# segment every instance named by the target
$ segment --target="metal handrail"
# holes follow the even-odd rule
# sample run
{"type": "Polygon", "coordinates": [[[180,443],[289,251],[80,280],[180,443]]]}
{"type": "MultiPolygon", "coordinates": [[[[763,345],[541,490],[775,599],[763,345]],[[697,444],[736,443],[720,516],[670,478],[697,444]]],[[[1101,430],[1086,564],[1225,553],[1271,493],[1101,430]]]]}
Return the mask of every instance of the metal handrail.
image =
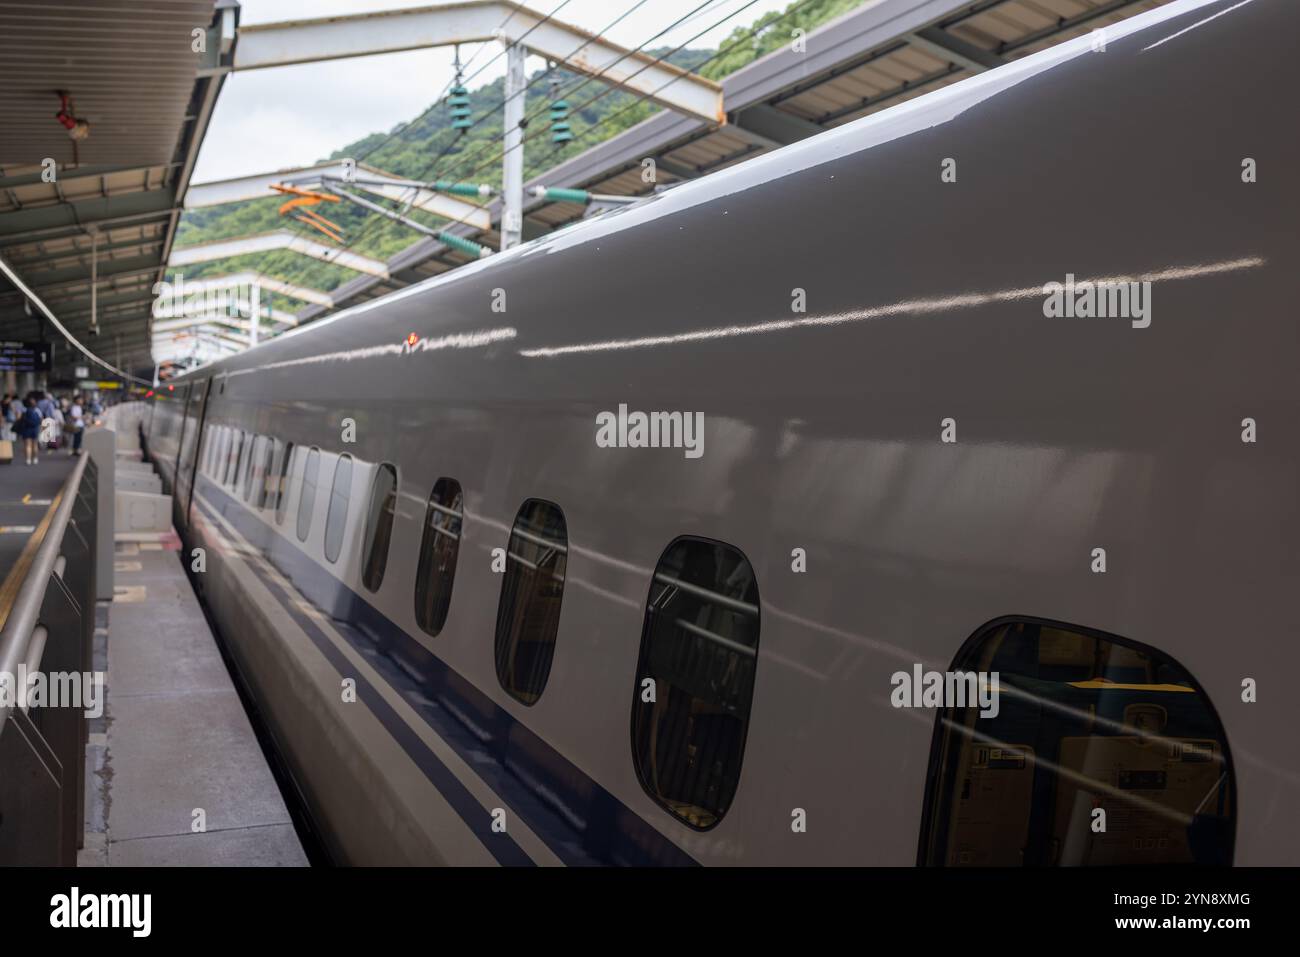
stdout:
{"type": "MultiPolygon", "coordinates": [[[[28,660],[30,646],[50,578],[60,553],[72,510],[77,498],[76,493],[86,469],[90,456],[81,454],[61,489],[55,510],[23,583],[19,589],[0,634],[0,673],[16,674],[19,664],[28,660]]],[[[0,708],[0,734],[8,717],[8,709],[0,708]]]]}

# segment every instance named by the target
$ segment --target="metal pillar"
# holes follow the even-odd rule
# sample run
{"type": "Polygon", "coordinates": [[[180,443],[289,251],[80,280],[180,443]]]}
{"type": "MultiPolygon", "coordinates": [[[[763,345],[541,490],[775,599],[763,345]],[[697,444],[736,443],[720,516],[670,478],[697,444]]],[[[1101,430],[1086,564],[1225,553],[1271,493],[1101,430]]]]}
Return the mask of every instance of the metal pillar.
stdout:
{"type": "Polygon", "coordinates": [[[90,331],[92,335],[98,335],[99,331],[98,324],[97,302],[98,268],[98,248],[100,233],[97,227],[92,226],[90,230],[92,243],[91,274],[90,290],[91,294],[91,306],[90,331]]]}
{"type": "Polygon", "coordinates": [[[507,46],[507,71],[505,83],[503,183],[503,211],[501,227],[501,250],[505,250],[522,242],[523,208],[524,130],[520,124],[525,115],[525,64],[527,50],[518,43],[507,46]]]}

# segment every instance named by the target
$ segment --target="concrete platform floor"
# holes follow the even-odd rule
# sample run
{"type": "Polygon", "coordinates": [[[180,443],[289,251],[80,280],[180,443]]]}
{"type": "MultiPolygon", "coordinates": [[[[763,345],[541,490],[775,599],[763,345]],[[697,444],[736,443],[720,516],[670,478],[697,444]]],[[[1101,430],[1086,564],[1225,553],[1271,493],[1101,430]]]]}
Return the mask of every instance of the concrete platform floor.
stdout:
{"type": "Polygon", "coordinates": [[[87,775],[87,833],[80,866],[194,865],[306,866],[307,861],[281,796],[200,607],[181,566],[175,532],[151,536],[134,535],[116,544],[115,599],[100,604],[96,635],[96,667],[106,667],[107,703],[105,717],[92,722],[87,775]],[[204,830],[196,829],[202,811],[204,830]]]}

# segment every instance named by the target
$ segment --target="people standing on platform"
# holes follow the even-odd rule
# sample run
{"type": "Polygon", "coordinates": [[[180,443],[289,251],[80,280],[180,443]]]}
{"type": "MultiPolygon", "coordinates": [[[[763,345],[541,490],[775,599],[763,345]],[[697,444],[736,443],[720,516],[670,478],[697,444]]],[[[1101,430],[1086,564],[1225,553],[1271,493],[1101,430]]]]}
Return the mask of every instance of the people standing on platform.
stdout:
{"type": "Polygon", "coordinates": [[[22,416],[18,419],[16,427],[17,433],[22,440],[27,465],[36,465],[39,460],[38,454],[41,425],[44,418],[34,395],[28,395],[26,402],[26,406],[22,416]]]}
{"type": "Polygon", "coordinates": [[[65,421],[64,430],[72,437],[68,452],[69,456],[80,455],[82,441],[85,425],[83,411],[79,396],[73,396],[65,421]]]}
{"type": "Polygon", "coordinates": [[[52,402],[52,413],[49,418],[49,424],[43,423],[42,434],[42,440],[47,441],[47,446],[50,451],[56,451],[61,444],[65,418],[64,414],[58,402],[52,402]]]}

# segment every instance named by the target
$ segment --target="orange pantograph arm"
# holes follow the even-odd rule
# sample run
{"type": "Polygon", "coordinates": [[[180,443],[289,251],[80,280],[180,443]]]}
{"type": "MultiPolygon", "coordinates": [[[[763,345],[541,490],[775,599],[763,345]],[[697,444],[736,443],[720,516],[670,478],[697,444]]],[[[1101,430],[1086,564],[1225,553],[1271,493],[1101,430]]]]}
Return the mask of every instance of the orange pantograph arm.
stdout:
{"type": "Polygon", "coordinates": [[[340,203],[340,197],[335,195],[282,184],[271,184],[271,188],[281,193],[296,196],[280,206],[278,211],[280,216],[297,209],[293,214],[295,218],[317,230],[337,242],[343,242],[342,229],[333,222],[306,208],[324,202],[340,203]]]}

